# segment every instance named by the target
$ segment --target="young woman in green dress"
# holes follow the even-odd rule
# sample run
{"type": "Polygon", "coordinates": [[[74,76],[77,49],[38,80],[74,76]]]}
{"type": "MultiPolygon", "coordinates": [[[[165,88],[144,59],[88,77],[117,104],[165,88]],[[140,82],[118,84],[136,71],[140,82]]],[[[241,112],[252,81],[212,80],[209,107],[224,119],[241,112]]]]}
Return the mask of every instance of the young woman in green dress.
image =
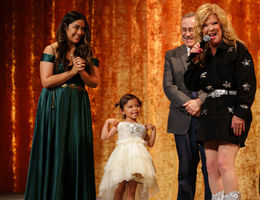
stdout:
{"type": "Polygon", "coordinates": [[[90,41],[90,33],[86,19],[82,13],[73,11],[66,14],[59,26],[57,33],[56,42],[46,47],[44,50],[40,64],[40,76],[43,89],[39,99],[36,117],[33,141],[25,195],[25,200],[60,200],[64,199],[83,200],[96,200],[94,169],[93,146],[93,141],[91,115],[89,97],[84,85],[94,88],[98,85],[100,80],[99,75],[98,60],[93,57],[93,52],[90,41]]]}

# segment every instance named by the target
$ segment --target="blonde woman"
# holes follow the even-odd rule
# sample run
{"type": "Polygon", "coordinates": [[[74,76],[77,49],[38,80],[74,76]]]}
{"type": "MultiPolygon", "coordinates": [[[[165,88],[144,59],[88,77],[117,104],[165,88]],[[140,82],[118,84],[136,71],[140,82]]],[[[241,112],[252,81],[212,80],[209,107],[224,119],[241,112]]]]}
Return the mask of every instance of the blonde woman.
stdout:
{"type": "Polygon", "coordinates": [[[241,199],[241,195],[239,191],[237,176],[235,170],[235,160],[240,147],[244,147],[252,119],[252,114],[250,108],[254,99],[256,88],[256,81],[252,57],[244,44],[240,41],[227,18],[226,13],[218,5],[208,3],[199,7],[196,13],[195,36],[199,42],[202,40],[203,36],[208,35],[210,40],[204,49],[200,49],[200,43],[195,44],[191,50],[191,53],[199,54],[192,59],[184,76],[185,84],[189,90],[195,90],[203,89],[209,95],[201,107],[201,112],[199,118],[199,127],[196,140],[200,143],[204,144],[206,156],[209,181],[212,194],[212,199],[222,200],[223,199],[241,199]]]}

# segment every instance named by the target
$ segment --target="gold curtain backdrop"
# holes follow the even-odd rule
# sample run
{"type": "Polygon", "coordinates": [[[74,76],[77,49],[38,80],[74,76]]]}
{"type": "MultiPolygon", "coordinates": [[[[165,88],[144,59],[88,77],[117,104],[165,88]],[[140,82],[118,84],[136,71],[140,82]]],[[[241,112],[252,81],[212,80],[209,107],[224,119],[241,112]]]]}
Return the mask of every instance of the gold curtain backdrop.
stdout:
{"type": "MultiPolygon", "coordinates": [[[[159,200],[171,200],[176,199],[178,186],[177,178],[178,170],[178,159],[175,147],[174,136],[166,131],[169,104],[162,87],[164,56],[166,51],[181,45],[179,25],[182,15],[190,11],[195,11],[198,6],[206,2],[217,3],[227,12],[238,35],[247,45],[254,58],[255,68],[257,79],[260,80],[260,52],[259,48],[260,22],[260,16],[259,1],[251,0],[213,0],[209,1],[201,0],[78,0],[4,0],[0,15],[1,30],[0,35],[0,60],[2,64],[0,68],[0,81],[1,85],[0,98],[0,192],[24,192],[25,188],[38,98],[42,88],[39,75],[39,62],[44,47],[54,41],[57,27],[65,13],[72,10],[82,11],[86,16],[91,30],[93,44],[96,55],[100,61],[101,83],[97,89],[87,89],[90,94],[94,136],[95,171],[97,192],[106,162],[116,144],[116,137],[106,141],[101,141],[100,136],[102,126],[106,119],[110,117],[121,118],[120,111],[113,106],[123,94],[130,92],[138,96],[143,102],[142,114],[139,121],[143,123],[153,123],[157,128],[157,139],[154,147],[149,149],[156,167],[160,191],[154,199],[159,200]]],[[[253,121],[245,148],[240,149],[236,162],[236,167],[239,178],[240,189],[244,200],[254,200],[259,199],[260,147],[260,94],[258,89],[253,106],[253,121]]],[[[203,179],[199,166],[197,180],[196,199],[203,199],[203,179]]],[[[260,84],[258,80],[258,88],[260,84]]]]}

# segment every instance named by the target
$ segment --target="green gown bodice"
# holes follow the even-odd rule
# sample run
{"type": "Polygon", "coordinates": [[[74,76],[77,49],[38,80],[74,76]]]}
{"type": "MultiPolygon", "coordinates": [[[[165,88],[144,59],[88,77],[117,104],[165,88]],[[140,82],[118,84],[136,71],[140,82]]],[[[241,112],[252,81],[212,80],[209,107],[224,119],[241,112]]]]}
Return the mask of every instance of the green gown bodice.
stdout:
{"type": "MultiPolygon", "coordinates": [[[[36,116],[33,141],[25,195],[25,200],[96,200],[94,168],[93,142],[91,115],[89,98],[84,83],[78,74],[56,88],[43,88],[39,99],[36,116]]],[[[54,63],[55,59],[54,55],[43,54],[41,61],[54,63]]],[[[54,67],[54,74],[64,73],[63,65],[61,63],[58,67],[54,67]]],[[[93,58],[92,63],[98,66],[98,60],[93,58]]]]}

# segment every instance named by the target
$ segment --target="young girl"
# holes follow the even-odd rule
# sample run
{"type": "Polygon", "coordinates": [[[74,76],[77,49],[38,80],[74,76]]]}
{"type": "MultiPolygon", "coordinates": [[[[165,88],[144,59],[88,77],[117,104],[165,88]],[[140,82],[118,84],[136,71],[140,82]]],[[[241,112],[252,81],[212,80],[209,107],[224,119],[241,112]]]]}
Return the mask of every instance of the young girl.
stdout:
{"type": "Polygon", "coordinates": [[[108,139],[115,135],[118,131],[118,138],[117,145],[110,157],[105,167],[105,171],[99,188],[99,195],[102,200],[120,200],[123,198],[129,200],[134,200],[135,198],[145,200],[150,198],[159,190],[156,177],[155,170],[153,165],[151,156],[145,147],[146,143],[150,148],[154,145],[156,134],[156,128],[150,124],[144,125],[140,123],[137,123],[137,118],[140,114],[142,104],[138,97],[131,94],[125,94],[120,100],[116,107],[119,106],[121,111],[124,116],[124,120],[120,122],[116,119],[107,119],[103,127],[101,137],[102,140],[108,139]],[[150,137],[147,133],[148,130],[151,130],[150,137]]]}

